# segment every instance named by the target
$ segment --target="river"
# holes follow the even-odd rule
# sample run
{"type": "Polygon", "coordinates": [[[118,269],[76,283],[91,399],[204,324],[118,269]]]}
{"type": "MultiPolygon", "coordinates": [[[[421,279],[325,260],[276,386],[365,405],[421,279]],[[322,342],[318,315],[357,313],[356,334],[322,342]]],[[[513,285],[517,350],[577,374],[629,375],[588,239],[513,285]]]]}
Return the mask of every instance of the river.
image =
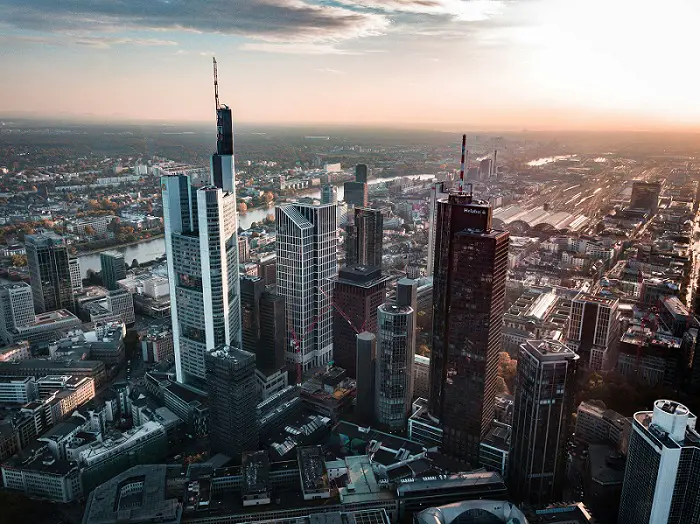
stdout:
{"type": "MultiPolygon", "coordinates": [[[[134,259],[142,263],[152,261],[164,255],[165,251],[164,238],[158,238],[119,248],[111,248],[124,253],[126,263],[130,266],[134,259]]],[[[239,215],[239,226],[244,229],[248,229],[253,222],[259,222],[265,219],[267,215],[274,212],[274,207],[267,208],[256,208],[239,215]]],[[[87,270],[100,271],[100,257],[98,253],[79,256],[82,276],[86,278],[87,270]]],[[[372,185],[398,179],[403,177],[398,176],[371,180],[367,184],[372,185]]],[[[320,188],[301,195],[305,197],[320,198],[320,188]]],[[[338,200],[344,200],[344,188],[342,183],[336,185],[338,192],[338,200]]],[[[436,175],[424,174],[409,177],[414,178],[418,177],[422,180],[430,180],[436,175]]]]}

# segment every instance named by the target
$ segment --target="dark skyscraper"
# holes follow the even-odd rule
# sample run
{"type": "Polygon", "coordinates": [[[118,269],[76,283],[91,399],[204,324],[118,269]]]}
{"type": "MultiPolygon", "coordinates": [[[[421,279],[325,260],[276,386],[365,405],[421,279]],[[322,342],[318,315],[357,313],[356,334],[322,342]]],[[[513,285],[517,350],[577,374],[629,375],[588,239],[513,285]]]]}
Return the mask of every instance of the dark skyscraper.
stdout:
{"type": "Polygon", "coordinates": [[[258,402],[255,374],[255,355],[249,352],[233,348],[225,347],[215,351],[205,353],[206,386],[209,397],[209,424],[210,446],[212,453],[222,453],[232,458],[238,458],[244,451],[255,451],[258,447],[258,424],[256,407],[258,402]]]}
{"type": "Polygon", "coordinates": [[[357,365],[357,381],[356,412],[365,424],[374,424],[375,396],[376,346],[376,338],[374,334],[365,331],[358,334],[356,339],[357,365]]]}
{"type": "Polygon", "coordinates": [[[574,400],[579,356],[560,342],[548,340],[531,340],[521,345],[518,365],[511,450],[509,460],[509,481],[511,493],[518,502],[541,505],[561,500],[566,464],[566,443],[570,433],[571,414],[574,410],[574,400]]]}
{"type": "Polygon", "coordinates": [[[64,238],[53,233],[43,233],[25,236],[25,245],[35,309],[36,313],[46,312],[64,308],[73,309],[73,293],[68,250],[64,238]]]}
{"type": "Polygon", "coordinates": [[[658,212],[658,202],[661,191],[661,182],[651,182],[635,181],[633,184],[630,206],[631,208],[640,209],[649,209],[653,215],[658,212]]]}
{"type": "Polygon", "coordinates": [[[356,265],[381,268],[382,263],[383,245],[383,218],[381,211],[367,208],[355,208],[354,219],[354,224],[351,229],[348,229],[348,236],[346,240],[346,265],[351,266],[356,265]]]}
{"type": "Polygon", "coordinates": [[[366,165],[362,164],[358,164],[356,167],[356,177],[355,181],[345,182],[344,187],[344,200],[349,206],[360,207],[368,207],[368,186],[367,182],[368,176],[368,169],[366,165]]]}
{"type": "Polygon", "coordinates": [[[433,305],[433,344],[431,354],[429,411],[439,419],[444,428],[442,452],[478,464],[479,443],[485,436],[494,417],[494,403],[499,351],[502,346],[502,330],[509,241],[509,233],[491,229],[492,210],[488,203],[473,200],[471,194],[456,193],[438,201],[435,242],[433,305]]]}
{"type": "Polygon", "coordinates": [[[333,335],[334,361],[336,365],[345,369],[350,377],[357,378],[356,361],[356,336],[358,332],[366,331],[375,332],[377,325],[377,309],[386,299],[386,284],[388,277],[382,276],[381,269],[361,266],[341,268],[334,280],[333,295],[335,307],[333,311],[333,335]]]}
{"type": "Polygon", "coordinates": [[[257,371],[256,375],[259,390],[263,399],[287,385],[287,376],[284,370],[285,362],[284,345],[285,327],[284,302],[280,296],[265,291],[264,281],[259,277],[242,276],[240,280],[241,284],[241,300],[242,342],[244,350],[255,354],[257,371]]]}
{"type": "Polygon", "coordinates": [[[123,253],[116,251],[107,251],[100,253],[100,260],[102,275],[103,286],[109,290],[116,290],[119,288],[117,281],[121,280],[126,278],[126,266],[123,253]]]}

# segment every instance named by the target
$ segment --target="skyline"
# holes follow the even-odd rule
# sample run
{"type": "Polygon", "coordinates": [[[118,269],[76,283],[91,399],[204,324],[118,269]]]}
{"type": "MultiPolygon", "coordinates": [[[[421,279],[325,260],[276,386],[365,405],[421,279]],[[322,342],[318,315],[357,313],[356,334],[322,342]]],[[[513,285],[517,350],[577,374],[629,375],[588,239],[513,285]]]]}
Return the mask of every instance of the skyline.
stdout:
{"type": "Polygon", "coordinates": [[[70,5],[44,0],[0,0],[0,48],[9,81],[0,85],[0,116],[58,115],[62,117],[136,121],[205,122],[211,118],[214,97],[201,96],[212,91],[211,56],[218,56],[222,101],[233,107],[235,120],[240,123],[303,125],[311,124],[422,127],[450,131],[466,127],[483,129],[700,130],[700,109],[693,103],[700,79],[687,65],[683,51],[699,42],[692,29],[700,20],[700,6],[681,0],[666,1],[662,7],[650,0],[585,1],[531,0],[270,0],[251,2],[212,0],[195,5],[183,0],[127,0],[116,5],[77,1],[70,5]]]}

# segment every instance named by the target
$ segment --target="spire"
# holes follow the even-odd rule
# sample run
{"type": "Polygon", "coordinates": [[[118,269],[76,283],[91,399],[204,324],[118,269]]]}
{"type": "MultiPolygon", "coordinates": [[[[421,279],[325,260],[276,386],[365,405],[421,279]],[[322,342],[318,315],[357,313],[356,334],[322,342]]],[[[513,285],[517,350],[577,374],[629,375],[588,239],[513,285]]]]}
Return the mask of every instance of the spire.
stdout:
{"type": "Polygon", "coordinates": [[[213,57],[213,64],[214,84],[215,106],[217,110],[220,108],[219,96],[218,91],[218,81],[217,66],[217,62],[215,57],[213,57]]]}

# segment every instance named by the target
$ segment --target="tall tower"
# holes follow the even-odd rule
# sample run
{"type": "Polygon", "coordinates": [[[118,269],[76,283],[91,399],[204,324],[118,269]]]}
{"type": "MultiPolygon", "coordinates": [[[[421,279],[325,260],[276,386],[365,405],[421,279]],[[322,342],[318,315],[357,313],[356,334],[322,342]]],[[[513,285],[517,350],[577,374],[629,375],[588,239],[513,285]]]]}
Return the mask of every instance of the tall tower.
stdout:
{"type": "Polygon", "coordinates": [[[440,420],[444,428],[442,449],[444,453],[478,464],[479,444],[486,434],[493,419],[498,361],[498,354],[502,346],[502,332],[509,239],[509,232],[491,229],[492,210],[487,202],[474,200],[471,193],[463,192],[463,168],[459,192],[438,201],[433,290],[433,342],[431,355],[429,412],[440,420]]]}
{"type": "Polygon", "coordinates": [[[652,411],[637,412],[633,417],[629,448],[618,519],[619,524],[677,524],[700,522],[700,436],[696,429],[697,417],[683,405],[669,400],[656,400],[652,411]]]}
{"type": "Polygon", "coordinates": [[[72,310],[74,305],[70,261],[67,245],[63,237],[51,232],[25,236],[25,245],[35,309],[37,313],[41,313],[66,308],[72,310]]]}
{"type": "Polygon", "coordinates": [[[276,220],[277,236],[276,243],[277,263],[276,268],[277,292],[284,298],[287,329],[287,361],[300,365],[302,372],[329,363],[333,357],[331,296],[332,292],[332,278],[337,274],[337,206],[333,204],[315,205],[295,203],[276,208],[276,220]]]}
{"type": "Polygon", "coordinates": [[[236,459],[242,453],[248,451],[256,451],[258,447],[258,429],[257,408],[258,398],[255,381],[255,355],[246,351],[228,347],[224,347],[205,354],[206,370],[206,387],[209,397],[209,412],[210,444],[212,452],[225,454],[236,459]]]}
{"type": "Polygon", "coordinates": [[[377,322],[377,308],[386,301],[386,285],[389,277],[383,276],[380,269],[376,267],[353,266],[339,269],[337,277],[333,277],[334,290],[333,297],[335,306],[333,310],[333,350],[335,364],[345,369],[350,377],[358,378],[358,371],[356,367],[357,333],[361,331],[376,332],[377,322]]]}
{"type": "Polygon", "coordinates": [[[368,186],[367,182],[368,176],[368,167],[364,164],[357,164],[355,172],[355,181],[344,182],[344,199],[348,206],[361,207],[367,207],[369,203],[368,200],[368,186]]]}
{"type": "Polygon", "coordinates": [[[567,339],[567,345],[575,350],[582,358],[582,364],[587,366],[592,370],[601,370],[603,366],[609,351],[613,350],[619,339],[620,326],[617,316],[619,301],[620,300],[582,293],[572,300],[567,339]]]}
{"type": "Polygon", "coordinates": [[[117,281],[126,278],[126,266],[123,253],[116,251],[106,251],[99,254],[102,274],[102,280],[105,288],[109,290],[115,290],[119,288],[117,281]]]}
{"type": "Polygon", "coordinates": [[[224,346],[241,347],[240,290],[238,267],[237,217],[234,177],[233,138],[231,111],[228,107],[219,105],[215,70],[215,88],[217,107],[217,151],[212,155],[210,184],[198,189],[187,175],[166,175],[161,178],[165,228],[165,240],[169,277],[177,380],[203,389],[205,376],[205,354],[224,346]]]}
{"type": "Polygon", "coordinates": [[[355,208],[354,219],[354,230],[352,235],[348,234],[348,242],[354,242],[354,246],[347,249],[348,255],[346,263],[348,266],[353,265],[381,268],[382,264],[383,246],[383,217],[380,210],[366,208],[355,208]],[[351,253],[355,254],[351,260],[351,253]]]}
{"type": "Polygon", "coordinates": [[[429,277],[433,277],[434,268],[435,246],[435,233],[437,214],[437,203],[440,199],[447,198],[449,194],[447,188],[447,183],[443,181],[433,182],[431,187],[430,196],[429,223],[429,231],[427,262],[427,273],[429,277]]]}
{"type": "Polygon", "coordinates": [[[548,340],[531,340],[521,345],[518,361],[518,369],[509,472],[511,493],[518,502],[541,505],[561,500],[566,462],[566,446],[574,404],[578,355],[560,342],[548,340]]]}
{"type": "Polygon", "coordinates": [[[322,186],[321,191],[321,204],[337,204],[338,200],[337,192],[337,188],[329,183],[322,186]]]}
{"type": "Polygon", "coordinates": [[[397,291],[397,301],[392,304],[382,304],[378,309],[375,387],[375,417],[377,422],[393,431],[405,430],[413,397],[413,369],[415,353],[416,305],[416,281],[404,278],[399,281],[397,291]]]}

